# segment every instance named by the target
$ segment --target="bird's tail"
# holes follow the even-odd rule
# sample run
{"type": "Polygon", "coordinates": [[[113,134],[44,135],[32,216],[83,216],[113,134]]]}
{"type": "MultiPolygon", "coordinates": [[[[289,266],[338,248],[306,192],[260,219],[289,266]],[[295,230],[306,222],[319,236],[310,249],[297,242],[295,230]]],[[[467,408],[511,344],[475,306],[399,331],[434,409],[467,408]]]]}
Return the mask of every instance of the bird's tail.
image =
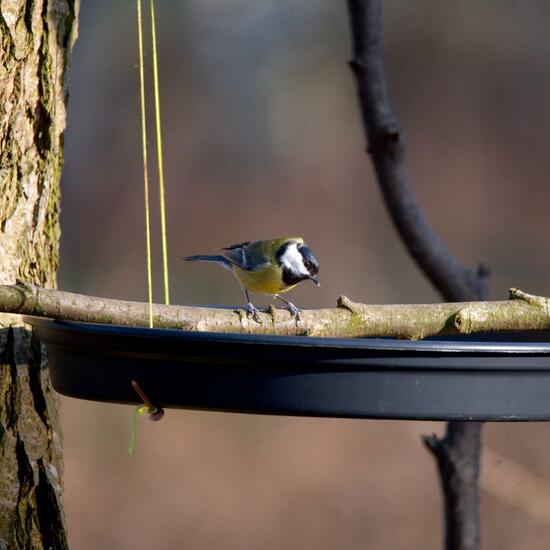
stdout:
{"type": "Polygon", "coordinates": [[[182,257],[181,259],[185,261],[207,261],[217,263],[227,268],[231,268],[231,263],[228,259],[223,256],[219,255],[196,255],[192,256],[182,257]]]}

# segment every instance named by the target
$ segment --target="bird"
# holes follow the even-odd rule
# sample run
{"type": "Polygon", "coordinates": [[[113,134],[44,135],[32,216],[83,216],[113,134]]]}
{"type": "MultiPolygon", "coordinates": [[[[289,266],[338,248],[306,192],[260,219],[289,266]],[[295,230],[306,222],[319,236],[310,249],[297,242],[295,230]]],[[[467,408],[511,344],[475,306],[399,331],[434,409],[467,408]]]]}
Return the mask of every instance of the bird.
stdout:
{"type": "Polygon", "coordinates": [[[281,296],[304,280],[312,280],[316,285],[320,286],[318,275],[319,263],[313,252],[300,237],[285,237],[279,238],[241,242],[221,249],[217,255],[198,255],[182,257],[186,261],[200,261],[213,262],[231,271],[243,288],[247,302],[246,311],[248,315],[257,322],[261,323],[260,313],[250,300],[249,292],[268,294],[285,303],[287,309],[297,323],[300,319],[301,310],[292,303],[281,296]]]}

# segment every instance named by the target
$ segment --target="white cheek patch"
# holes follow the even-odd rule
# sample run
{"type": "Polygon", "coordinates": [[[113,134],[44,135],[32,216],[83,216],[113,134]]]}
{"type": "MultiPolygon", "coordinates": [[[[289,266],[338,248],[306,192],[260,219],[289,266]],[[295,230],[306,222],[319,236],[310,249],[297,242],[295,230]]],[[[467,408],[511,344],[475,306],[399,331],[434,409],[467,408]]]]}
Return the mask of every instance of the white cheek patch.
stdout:
{"type": "Polygon", "coordinates": [[[306,267],[305,267],[302,254],[299,252],[297,243],[294,243],[287,247],[284,253],[281,257],[281,263],[289,268],[292,272],[297,273],[303,275],[310,275],[306,267]]]}

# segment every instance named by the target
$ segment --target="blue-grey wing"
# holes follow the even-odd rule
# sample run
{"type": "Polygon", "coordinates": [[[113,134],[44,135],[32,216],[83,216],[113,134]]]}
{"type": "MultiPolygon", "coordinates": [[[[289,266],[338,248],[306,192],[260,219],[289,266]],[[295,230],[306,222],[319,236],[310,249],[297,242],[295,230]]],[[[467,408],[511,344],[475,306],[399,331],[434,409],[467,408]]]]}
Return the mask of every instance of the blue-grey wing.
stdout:
{"type": "Polygon", "coordinates": [[[241,268],[242,269],[246,269],[246,257],[244,253],[244,247],[239,248],[223,249],[221,255],[233,264],[241,268]]]}
{"type": "Polygon", "coordinates": [[[252,243],[252,241],[245,241],[220,249],[223,250],[233,250],[246,247],[252,243]]]}
{"type": "Polygon", "coordinates": [[[265,257],[262,245],[262,241],[251,241],[241,243],[222,249],[222,255],[235,265],[246,271],[255,271],[267,266],[269,263],[269,259],[265,257]]]}

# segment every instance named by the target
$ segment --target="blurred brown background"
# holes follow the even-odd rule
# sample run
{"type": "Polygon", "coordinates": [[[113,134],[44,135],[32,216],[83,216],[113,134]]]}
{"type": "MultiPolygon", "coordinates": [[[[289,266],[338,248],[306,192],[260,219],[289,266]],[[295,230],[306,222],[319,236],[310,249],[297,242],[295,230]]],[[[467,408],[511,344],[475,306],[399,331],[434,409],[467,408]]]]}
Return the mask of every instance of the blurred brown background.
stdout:
{"type": "MultiPolygon", "coordinates": [[[[173,303],[236,304],[242,299],[237,283],[220,268],[179,262],[180,255],[204,252],[240,240],[295,234],[305,237],[321,260],[321,289],[308,284],[293,292],[293,302],[306,307],[331,306],[340,293],[370,303],[438,301],[438,297],[405,253],[387,217],[366,154],[348,61],[349,43],[345,3],[322,0],[263,2],[252,0],[157,0],[172,299],[173,303]]],[[[431,456],[419,445],[419,434],[443,430],[437,423],[281,418],[170,410],[161,423],[139,422],[136,455],[127,457],[132,408],[62,399],[66,470],[66,509],[72,549],[301,549],[437,549],[441,547],[441,506],[438,482],[431,456]]],[[[408,143],[408,159],[415,188],[431,222],[458,257],[472,267],[481,259],[493,269],[492,298],[503,298],[510,285],[550,296],[548,209],[550,197],[550,101],[550,3],[540,0],[459,2],[392,0],[385,2],[387,55],[391,94],[408,143]]],[[[96,0],[82,3],[79,39],[73,55],[63,188],[61,289],[143,301],[146,293],[135,4],[96,0]]],[[[483,549],[547,549],[550,532],[550,436],[546,424],[494,424],[485,426],[486,455],[482,477],[483,549]]],[[[155,298],[162,301],[158,215],[154,211],[155,298]]]]}

